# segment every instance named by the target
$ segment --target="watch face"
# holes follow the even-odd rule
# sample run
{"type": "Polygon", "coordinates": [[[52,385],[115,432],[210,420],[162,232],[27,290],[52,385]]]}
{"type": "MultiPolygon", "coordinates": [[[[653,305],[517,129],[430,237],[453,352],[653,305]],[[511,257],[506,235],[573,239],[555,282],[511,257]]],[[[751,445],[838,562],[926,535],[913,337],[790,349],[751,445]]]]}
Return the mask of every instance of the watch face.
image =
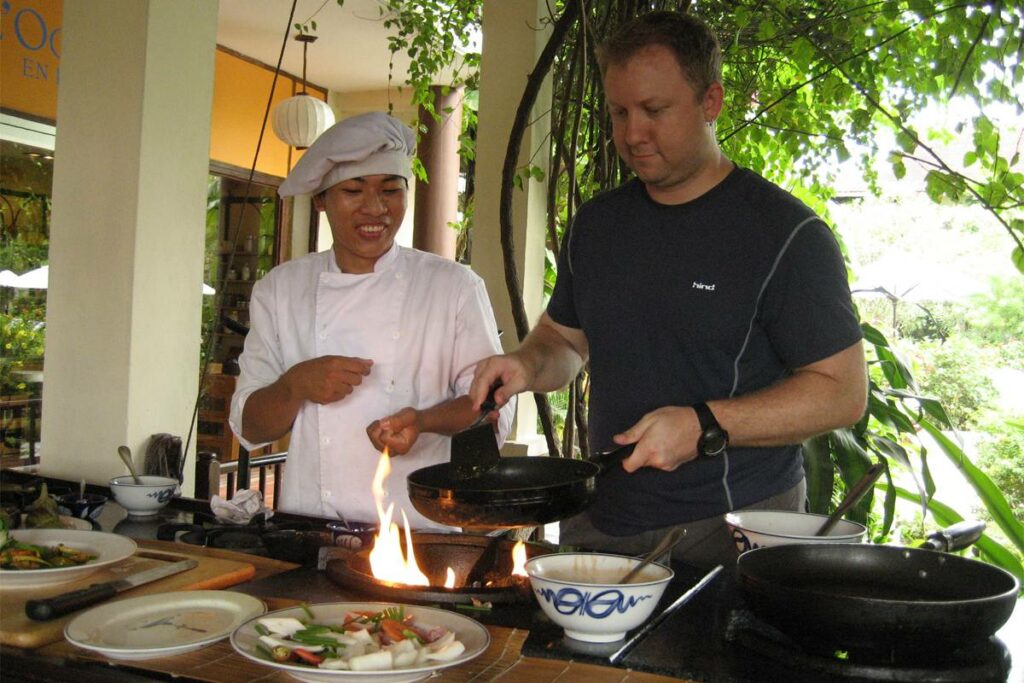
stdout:
{"type": "Polygon", "coordinates": [[[711,427],[702,435],[701,450],[702,454],[706,456],[716,456],[721,454],[725,450],[728,443],[728,437],[724,431],[715,427],[711,427]]]}

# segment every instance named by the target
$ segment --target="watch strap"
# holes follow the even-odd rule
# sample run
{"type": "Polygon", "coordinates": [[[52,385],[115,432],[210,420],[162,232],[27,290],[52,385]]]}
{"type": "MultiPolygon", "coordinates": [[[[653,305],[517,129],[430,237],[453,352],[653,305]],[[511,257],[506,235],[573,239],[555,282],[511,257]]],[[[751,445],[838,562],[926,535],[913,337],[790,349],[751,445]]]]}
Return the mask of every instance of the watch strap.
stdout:
{"type": "Polygon", "coordinates": [[[706,432],[710,426],[719,426],[718,422],[714,415],[706,403],[700,402],[692,406],[696,413],[702,433],[706,432]]]}

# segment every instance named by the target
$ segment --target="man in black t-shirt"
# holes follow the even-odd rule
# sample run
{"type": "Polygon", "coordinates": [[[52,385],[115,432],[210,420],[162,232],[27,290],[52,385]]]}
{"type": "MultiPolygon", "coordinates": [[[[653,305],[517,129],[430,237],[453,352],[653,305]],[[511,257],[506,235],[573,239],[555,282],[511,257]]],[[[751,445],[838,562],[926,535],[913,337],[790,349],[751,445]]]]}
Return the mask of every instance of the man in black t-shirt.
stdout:
{"type": "Polygon", "coordinates": [[[866,372],[860,332],[838,246],[827,226],[804,203],[749,170],[738,168],[719,150],[713,128],[723,102],[718,41],[702,22],[686,14],[656,12],[634,19],[597,50],[616,149],[638,177],[582,206],[561,249],[555,290],[546,312],[517,351],[478,363],[470,395],[478,407],[495,381],[503,382],[494,396],[500,405],[518,391],[554,391],[572,380],[586,361],[590,361],[590,443],[595,450],[635,443],[633,455],[598,481],[598,499],[585,513],[562,524],[560,541],[624,554],[649,550],[667,527],[684,526],[688,534],[673,555],[699,567],[734,561],[736,555],[721,514],[739,508],[803,509],[805,490],[800,444],[804,439],[859,420],[866,404],[866,372]]]}

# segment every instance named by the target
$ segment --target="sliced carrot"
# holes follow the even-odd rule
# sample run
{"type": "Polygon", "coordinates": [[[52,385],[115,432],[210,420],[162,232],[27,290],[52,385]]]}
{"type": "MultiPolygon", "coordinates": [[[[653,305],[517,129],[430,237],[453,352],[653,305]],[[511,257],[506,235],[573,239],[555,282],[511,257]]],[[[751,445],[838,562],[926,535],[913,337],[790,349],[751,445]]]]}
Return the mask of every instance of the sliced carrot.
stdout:
{"type": "Polygon", "coordinates": [[[292,648],[292,654],[307,663],[314,665],[319,665],[325,658],[301,648],[292,648]]]}
{"type": "Polygon", "coordinates": [[[396,642],[406,639],[404,632],[406,629],[405,625],[396,620],[390,619],[383,619],[380,624],[381,632],[392,642],[396,642]]]}

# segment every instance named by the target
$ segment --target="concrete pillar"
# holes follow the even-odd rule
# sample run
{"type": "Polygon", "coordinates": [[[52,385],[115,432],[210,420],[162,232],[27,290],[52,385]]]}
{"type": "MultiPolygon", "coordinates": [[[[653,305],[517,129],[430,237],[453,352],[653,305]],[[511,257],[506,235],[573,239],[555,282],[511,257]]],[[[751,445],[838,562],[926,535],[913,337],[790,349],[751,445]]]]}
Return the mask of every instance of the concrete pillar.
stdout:
{"type": "MultiPolygon", "coordinates": [[[[546,0],[484,0],[480,98],[476,156],[476,189],[474,205],[472,267],[486,281],[505,349],[512,350],[519,346],[505,280],[500,241],[499,210],[501,171],[511,128],[529,74],[533,69],[550,33],[546,0]]],[[[519,166],[538,165],[545,173],[545,181],[528,180],[521,191],[516,189],[513,206],[515,259],[522,285],[527,317],[534,322],[543,310],[543,280],[545,261],[546,178],[549,156],[546,145],[549,129],[547,114],[551,99],[550,79],[539,94],[520,153],[519,166]]],[[[547,452],[543,436],[537,434],[536,406],[530,394],[520,396],[518,412],[508,451],[516,453],[516,443],[530,452],[547,452]]]]}
{"type": "MultiPolygon", "coordinates": [[[[141,467],[144,447],[153,433],[166,432],[186,437],[198,388],[203,250],[217,4],[198,0],[105,0],[101,2],[66,2],[63,17],[63,49],[58,97],[59,124],[56,136],[42,435],[44,454],[41,470],[45,475],[103,483],[126,469],[116,456],[117,445],[130,445],[141,467]]],[[[194,438],[186,469],[189,474],[194,465],[194,438]]]]}
{"type": "Polygon", "coordinates": [[[416,181],[417,186],[414,224],[413,247],[453,259],[456,255],[458,232],[450,225],[458,220],[458,203],[460,160],[459,156],[463,89],[449,89],[446,94],[441,86],[434,86],[435,109],[441,118],[437,120],[424,109],[420,109],[419,122],[422,129],[426,129],[419,140],[417,153],[427,172],[428,182],[416,181]]]}

